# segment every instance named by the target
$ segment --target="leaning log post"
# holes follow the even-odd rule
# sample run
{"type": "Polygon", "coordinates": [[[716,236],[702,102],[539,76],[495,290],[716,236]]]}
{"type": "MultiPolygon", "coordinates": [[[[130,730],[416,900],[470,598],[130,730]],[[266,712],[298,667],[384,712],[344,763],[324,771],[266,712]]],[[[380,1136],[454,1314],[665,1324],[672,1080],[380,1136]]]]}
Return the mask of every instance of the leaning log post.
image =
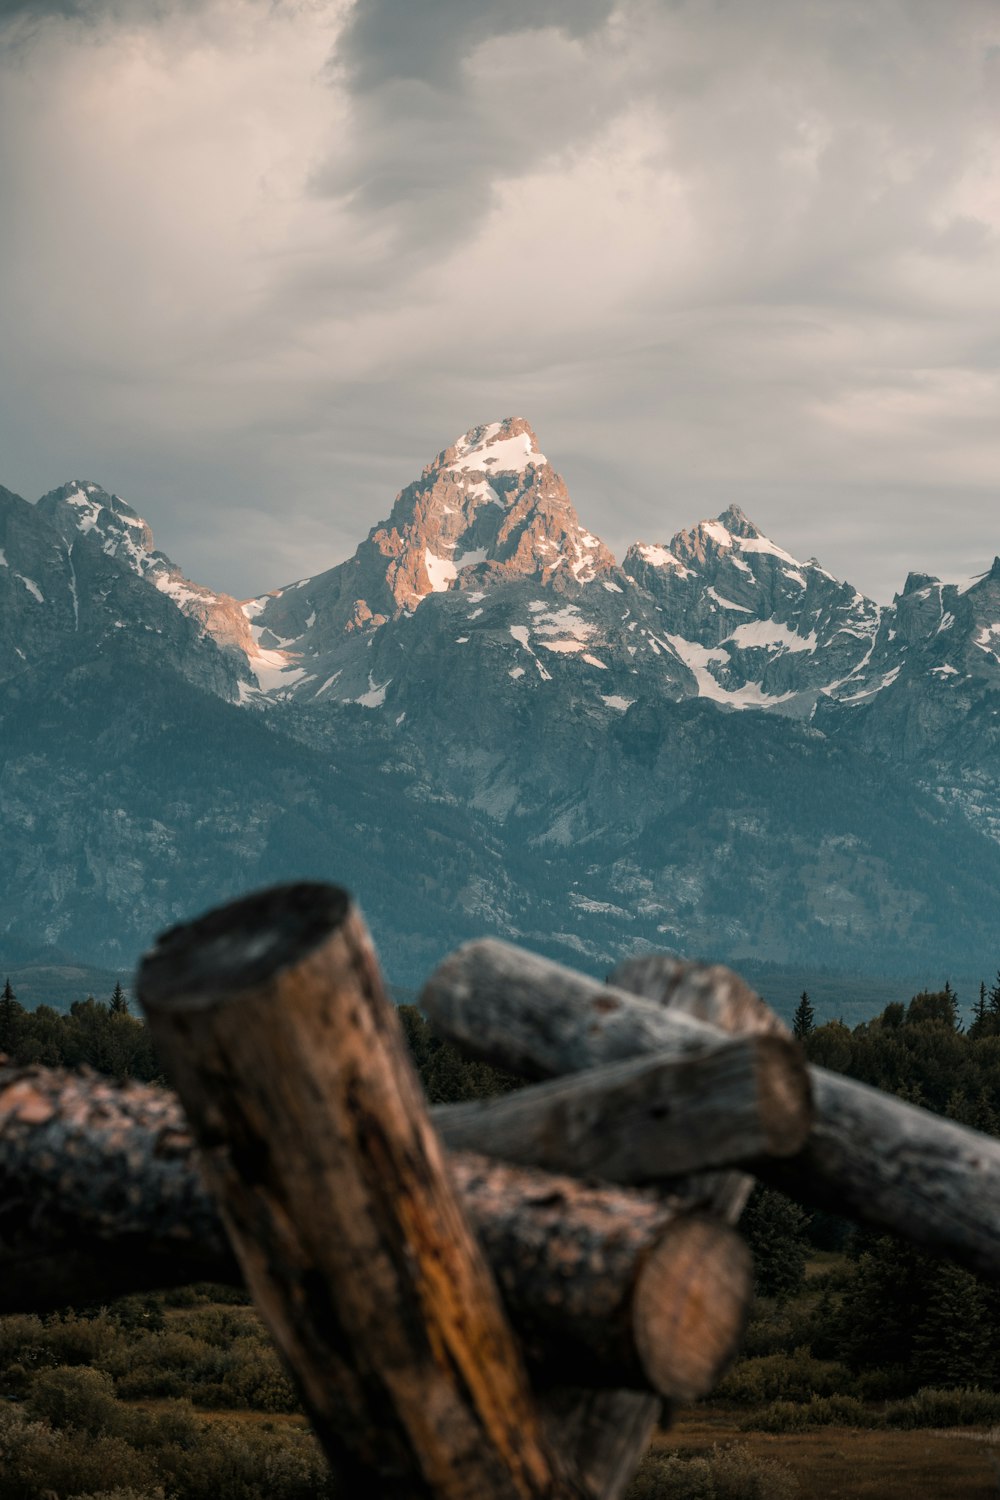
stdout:
{"type": "MultiPolygon", "coordinates": [[[[535,1383],[577,1382],[598,1388],[624,1386],[686,1401],[708,1393],[735,1352],[750,1291],[750,1272],[742,1241],[721,1226],[678,1212],[672,1199],[515,1166],[465,1151],[448,1158],[463,1207],[492,1267],[535,1383]]],[[[203,1184],[191,1133],[175,1095],[151,1086],[33,1066],[0,1066],[0,1313],[50,1310],[75,1300],[106,1301],[123,1294],[206,1280],[240,1284],[242,1279],[213,1199],[203,1184]]]]}
{"type": "Polygon", "coordinates": [[[195,1131],[206,1181],[216,1197],[248,1286],[296,1382],[334,1473],[347,1493],[433,1500],[569,1496],[580,1491],[560,1476],[546,1445],[517,1345],[504,1316],[495,1283],[469,1228],[422,1098],[364,923],[345,891],[301,884],[265,892],[165,934],[142,962],[137,988],[160,1053],[195,1131]]]}
{"type": "MultiPolygon", "coordinates": [[[[756,1176],[807,1205],[830,1207],[952,1258],[975,1271],[1000,1280],[1000,1141],[827,1070],[809,1067],[816,1116],[806,1144],[797,1155],[780,1161],[760,1157],[751,1167],[756,1176]]],[[[420,998],[434,1026],[464,1049],[527,1077],[554,1077],[598,1064],[655,1052],[659,1047],[696,1049],[707,1023],[491,939],[465,945],[438,967],[420,998]]],[[[712,978],[681,965],[688,995],[711,989],[712,978]]],[[[664,993],[672,1007],[676,988],[670,980],[664,993]]]]}

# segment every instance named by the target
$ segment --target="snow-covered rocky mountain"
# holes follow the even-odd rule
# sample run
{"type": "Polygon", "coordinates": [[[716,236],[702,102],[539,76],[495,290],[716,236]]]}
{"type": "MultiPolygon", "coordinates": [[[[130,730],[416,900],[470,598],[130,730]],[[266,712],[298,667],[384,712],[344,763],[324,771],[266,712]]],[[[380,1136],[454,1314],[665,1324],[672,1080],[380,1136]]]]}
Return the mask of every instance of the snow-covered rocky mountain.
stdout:
{"type": "Polygon", "coordinates": [[[161,551],[138,513],[91,481],[66,484],[32,505],[0,489],[0,722],[9,746],[0,776],[4,838],[18,870],[0,914],[0,937],[29,926],[39,940],[104,960],[149,938],[162,923],[254,882],[305,872],[354,881],[402,978],[449,941],[489,929],[601,966],[648,943],[719,956],[855,964],[877,944],[881,966],[1000,950],[1000,559],[966,589],[912,574],[891,605],[880,605],[767,537],[735,506],[671,538],[633,544],[620,562],[582,522],[527,421],[518,417],[471,429],[430,463],[346,562],[242,603],[191,580],[161,551]],[[93,716],[114,714],[113,739],[93,716]]]}

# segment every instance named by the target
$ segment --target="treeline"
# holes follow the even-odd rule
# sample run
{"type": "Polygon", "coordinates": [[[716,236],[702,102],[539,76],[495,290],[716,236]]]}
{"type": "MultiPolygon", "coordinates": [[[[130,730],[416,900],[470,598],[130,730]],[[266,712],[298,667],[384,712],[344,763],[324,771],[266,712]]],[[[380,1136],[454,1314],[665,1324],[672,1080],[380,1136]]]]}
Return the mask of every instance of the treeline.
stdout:
{"type": "Polygon", "coordinates": [[[794,1029],[812,1063],[852,1077],[986,1133],[1000,1135],[1000,973],[992,989],[982,984],[974,1006],[972,1023],[965,1030],[960,1017],[959,998],[947,983],[942,991],[919,993],[907,1003],[891,1003],[875,1018],[849,1029],[841,1020],[814,1026],[808,996],[804,995],[794,1019],[794,1029]]]}
{"type": "Polygon", "coordinates": [[[133,1016],[120,981],[106,1003],[89,996],[72,1004],[68,1013],[61,1013],[46,1005],[30,1011],[19,1003],[8,978],[0,997],[0,1053],[21,1065],[37,1063],[52,1067],[79,1067],[85,1065],[120,1079],[131,1078],[149,1082],[162,1080],[162,1071],[149,1032],[142,1020],[133,1016]]]}
{"type": "MultiPolygon", "coordinates": [[[[808,994],[803,994],[792,1025],[811,1062],[858,1079],[987,1133],[1000,1135],[1000,973],[992,987],[982,984],[967,1029],[962,1022],[959,998],[947,983],[941,991],[919,993],[907,1003],[892,1002],[877,1016],[850,1029],[841,1019],[817,1025],[808,994]]],[[[19,1064],[39,1063],[54,1067],[87,1065],[115,1077],[154,1081],[162,1079],[162,1070],[146,1026],[132,1014],[120,982],[106,1002],[90,997],[73,1003],[66,1014],[44,1005],[32,1011],[20,1005],[8,979],[0,998],[0,1051],[19,1064]]],[[[434,1036],[415,1005],[399,1007],[408,1043],[432,1104],[485,1097],[515,1086],[515,1080],[493,1068],[463,1059],[453,1047],[434,1036]]]]}

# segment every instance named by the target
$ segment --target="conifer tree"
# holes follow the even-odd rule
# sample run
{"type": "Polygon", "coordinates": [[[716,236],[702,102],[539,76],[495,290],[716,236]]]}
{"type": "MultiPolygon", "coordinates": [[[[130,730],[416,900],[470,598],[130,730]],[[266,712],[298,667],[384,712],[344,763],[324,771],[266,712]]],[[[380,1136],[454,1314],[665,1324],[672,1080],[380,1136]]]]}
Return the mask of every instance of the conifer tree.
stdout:
{"type": "Polygon", "coordinates": [[[797,1008],[793,1017],[793,1034],[798,1040],[803,1040],[811,1034],[815,1028],[815,1014],[807,992],[803,991],[797,1008]]]}
{"type": "Polygon", "coordinates": [[[119,980],[116,984],[110,1000],[110,1011],[112,1015],[129,1014],[129,1003],[121,984],[119,980]]]}
{"type": "Polygon", "coordinates": [[[17,1000],[8,975],[0,1000],[0,1052],[13,1053],[20,1029],[20,1019],[24,1012],[17,1000]]]}
{"type": "Polygon", "coordinates": [[[971,1040],[977,1040],[989,1034],[988,1017],[987,992],[985,981],[981,981],[979,989],[979,996],[973,1007],[973,1018],[968,1034],[971,1040]]]}

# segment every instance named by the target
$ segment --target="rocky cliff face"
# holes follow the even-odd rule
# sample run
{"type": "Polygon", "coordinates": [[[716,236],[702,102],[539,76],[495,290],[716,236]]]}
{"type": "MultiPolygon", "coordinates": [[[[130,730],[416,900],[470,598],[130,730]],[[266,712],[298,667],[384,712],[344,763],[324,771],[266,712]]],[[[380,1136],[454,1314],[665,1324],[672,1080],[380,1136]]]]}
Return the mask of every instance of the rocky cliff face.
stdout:
{"type": "Polygon", "coordinates": [[[0,926],[104,961],[133,950],[165,923],[240,887],[299,872],[355,883],[403,982],[418,975],[417,961],[474,932],[493,931],[599,966],[648,944],[725,957],[878,965],[994,961],[1000,871],[1000,562],[965,590],[914,574],[891,605],[879,606],[811,560],[798,562],[733,506],[671,539],[632,545],[621,564],[583,524],[527,421],[517,417],[471,429],[430,463],[345,563],[242,604],[184,577],[131,506],[89,482],[68,483],[33,505],[0,490],[0,700],[2,831],[12,870],[0,926]]]}

